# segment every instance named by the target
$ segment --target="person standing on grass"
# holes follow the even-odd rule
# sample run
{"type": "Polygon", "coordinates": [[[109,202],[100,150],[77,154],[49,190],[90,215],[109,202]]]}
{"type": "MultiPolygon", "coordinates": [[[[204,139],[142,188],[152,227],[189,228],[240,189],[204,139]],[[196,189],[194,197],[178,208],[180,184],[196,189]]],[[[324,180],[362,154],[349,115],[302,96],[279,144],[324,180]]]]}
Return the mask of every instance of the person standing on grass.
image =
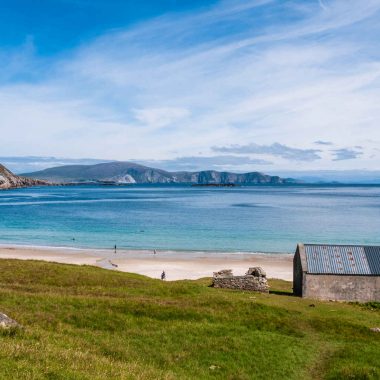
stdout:
{"type": "Polygon", "coordinates": [[[166,274],[164,270],[161,275],[161,280],[165,280],[166,278],[166,274]]]}

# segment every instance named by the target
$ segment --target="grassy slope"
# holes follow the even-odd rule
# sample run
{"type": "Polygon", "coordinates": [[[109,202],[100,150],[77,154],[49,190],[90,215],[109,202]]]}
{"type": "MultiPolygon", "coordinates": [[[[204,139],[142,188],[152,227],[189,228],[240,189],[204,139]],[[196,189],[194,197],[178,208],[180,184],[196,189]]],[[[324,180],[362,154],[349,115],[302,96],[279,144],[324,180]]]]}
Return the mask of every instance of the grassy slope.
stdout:
{"type": "Polygon", "coordinates": [[[13,334],[0,334],[0,378],[25,379],[219,379],[342,379],[380,379],[380,335],[370,331],[369,327],[380,326],[380,311],[353,305],[305,300],[286,295],[292,285],[284,281],[271,281],[272,288],[283,294],[266,295],[209,288],[210,280],[163,282],[141,276],[109,271],[91,267],[81,267],[32,261],[0,260],[0,310],[20,322],[26,328],[13,334]]]}

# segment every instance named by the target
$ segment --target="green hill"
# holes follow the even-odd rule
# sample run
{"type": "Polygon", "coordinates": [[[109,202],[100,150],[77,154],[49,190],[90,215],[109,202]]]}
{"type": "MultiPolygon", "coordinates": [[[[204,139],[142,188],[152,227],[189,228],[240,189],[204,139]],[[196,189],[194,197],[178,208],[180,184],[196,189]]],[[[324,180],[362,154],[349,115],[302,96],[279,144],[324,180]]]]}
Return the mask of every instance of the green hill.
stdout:
{"type": "Polygon", "coordinates": [[[75,266],[32,261],[0,260],[0,310],[23,325],[23,330],[1,331],[0,379],[270,379],[380,379],[380,334],[371,331],[370,327],[380,327],[380,312],[378,304],[360,306],[330,302],[316,302],[290,296],[291,284],[284,281],[271,281],[272,294],[260,294],[209,288],[210,280],[163,282],[140,276],[85,266],[75,266]]]}

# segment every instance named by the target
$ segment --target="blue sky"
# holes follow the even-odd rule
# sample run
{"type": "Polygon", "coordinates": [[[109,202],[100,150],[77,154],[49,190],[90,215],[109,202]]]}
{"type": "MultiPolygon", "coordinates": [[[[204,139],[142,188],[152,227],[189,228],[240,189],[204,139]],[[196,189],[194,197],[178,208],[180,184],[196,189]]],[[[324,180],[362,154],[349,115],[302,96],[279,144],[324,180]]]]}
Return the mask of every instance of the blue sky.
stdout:
{"type": "Polygon", "coordinates": [[[209,168],[241,171],[258,170],[266,172],[293,170],[377,170],[380,164],[380,0],[224,0],[220,1],[194,0],[129,1],[125,0],[3,0],[0,5],[0,154],[3,158],[23,156],[30,167],[45,167],[53,163],[78,162],[89,157],[104,160],[133,160],[169,169],[200,169],[209,168]]]}
{"type": "Polygon", "coordinates": [[[38,48],[38,53],[44,56],[56,54],[74,48],[79,44],[88,42],[97,37],[112,30],[131,27],[137,23],[172,12],[183,12],[195,10],[200,6],[205,4],[212,5],[217,1],[191,0],[170,0],[148,1],[124,0],[6,0],[1,2],[0,27],[1,42],[3,47],[16,47],[24,44],[26,38],[31,37],[38,48]]]}

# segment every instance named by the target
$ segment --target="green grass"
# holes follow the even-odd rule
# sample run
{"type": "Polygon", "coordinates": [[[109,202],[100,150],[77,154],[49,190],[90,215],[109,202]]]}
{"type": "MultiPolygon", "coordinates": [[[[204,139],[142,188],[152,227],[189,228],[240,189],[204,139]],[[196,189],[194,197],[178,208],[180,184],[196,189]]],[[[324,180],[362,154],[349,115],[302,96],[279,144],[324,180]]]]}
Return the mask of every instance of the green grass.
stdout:
{"type": "Polygon", "coordinates": [[[380,335],[370,331],[370,327],[380,326],[380,312],[379,307],[306,300],[291,296],[291,283],[278,280],[271,280],[272,294],[261,294],[209,288],[210,280],[164,282],[137,275],[109,271],[87,266],[75,266],[32,261],[0,260],[0,310],[23,325],[21,330],[0,333],[0,379],[267,379],[380,379],[380,335]]]}

